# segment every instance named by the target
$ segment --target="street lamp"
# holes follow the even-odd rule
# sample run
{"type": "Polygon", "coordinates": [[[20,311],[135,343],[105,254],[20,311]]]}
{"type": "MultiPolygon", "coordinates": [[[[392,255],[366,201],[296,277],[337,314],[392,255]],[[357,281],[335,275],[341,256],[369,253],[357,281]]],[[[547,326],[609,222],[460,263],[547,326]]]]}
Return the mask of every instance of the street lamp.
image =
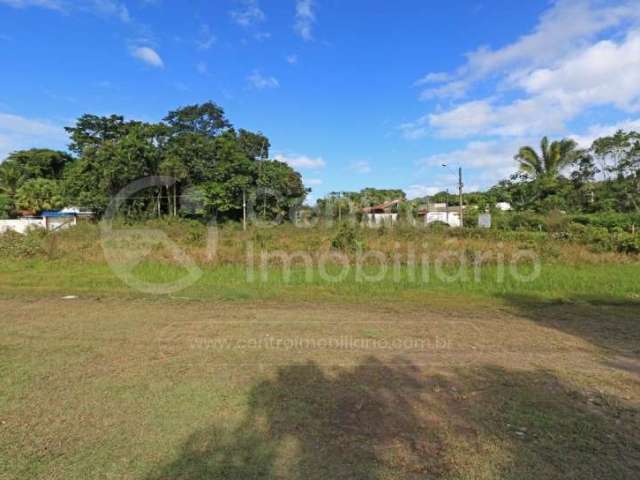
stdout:
{"type": "MultiPolygon", "coordinates": [[[[463,227],[463,186],[462,173],[462,169],[460,166],[458,169],[458,177],[459,199],[459,214],[461,227],[463,227]]],[[[443,163],[442,166],[448,169],[453,173],[456,173],[445,163],[443,163]]]]}

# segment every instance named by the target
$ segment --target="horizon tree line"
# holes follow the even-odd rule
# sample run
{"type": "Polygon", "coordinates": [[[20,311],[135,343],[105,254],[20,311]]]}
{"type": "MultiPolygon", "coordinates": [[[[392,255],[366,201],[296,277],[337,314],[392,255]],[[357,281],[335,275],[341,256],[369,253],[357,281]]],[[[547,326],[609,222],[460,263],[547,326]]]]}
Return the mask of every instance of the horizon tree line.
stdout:
{"type": "Polygon", "coordinates": [[[12,152],[0,165],[0,211],[7,215],[54,209],[72,205],[91,209],[99,214],[105,211],[112,197],[132,181],[149,176],[164,176],[174,178],[175,182],[140,192],[126,204],[128,213],[140,216],[206,215],[235,220],[242,216],[242,195],[269,189],[270,194],[261,199],[261,212],[266,216],[276,216],[303,201],[309,190],[304,187],[301,175],[285,163],[269,159],[270,141],[265,135],[241,128],[236,130],[226,117],[223,109],[211,101],[201,104],[182,107],[168,113],[161,122],[153,123],[126,120],[121,115],[101,116],[84,114],[71,126],[65,128],[70,140],[69,153],[42,148],[12,152]],[[182,199],[197,200],[197,209],[193,209],[194,202],[182,199]]]}

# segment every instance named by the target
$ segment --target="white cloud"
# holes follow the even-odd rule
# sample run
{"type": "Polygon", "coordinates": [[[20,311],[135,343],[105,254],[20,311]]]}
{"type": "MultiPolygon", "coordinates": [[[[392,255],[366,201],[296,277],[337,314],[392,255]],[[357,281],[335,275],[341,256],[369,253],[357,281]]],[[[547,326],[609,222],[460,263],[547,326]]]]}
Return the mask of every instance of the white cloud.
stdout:
{"type": "Polygon", "coordinates": [[[266,89],[277,88],[280,86],[279,82],[275,77],[271,76],[265,76],[261,74],[258,70],[256,70],[246,78],[252,86],[257,89],[266,89]]]}
{"type": "Polygon", "coordinates": [[[601,137],[614,135],[619,130],[640,132],[640,118],[636,119],[629,119],[610,125],[605,125],[599,124],[590,126],[581,134],[573,134],[569,136],[576,141],[581,148],[590,148],[594,140],[601,137]]]}
{"type": "Polygon", "coordinates": [[[367,174],[371,172],[372,170],[370,165],[368,161],[357,161],[359,162],[355,162],[350,165],[350,170],[357,173],[362,174],[367,174]]]}
{"type": "Polygon", "coordinates": [[[211,48],[217,41],[216,35],[212,33],[210,27],[204,23],[200,28],[199,33],[198,39],[196,41],[198,48],[203,50],[207,50],[211,48]]]}
{"type": "Polygon", "coordinates": [[[460,95],[464,85],[469,86],[477,81],[490,76],[494,77],[518,71],[520,77],[539,67],[552,64],[580,50],[593,41],[600,34],[612,28],[640,22],[640,11],[636,0],[619,0],[607,3],[597,0],[556,0],[551,8],[544,13],[532,33],[522,36],[516,41],[501,48],[495,49],[483,46],[467,54],[467,62],[455,72],[450,74],[441,72],[429,74],[416,82],[417,86],[429,83],[455,82],[457,86],[447,85],[428,89],[421,94],[422,98],[430,98],[440,96],[460,95]]]}
{"type": "Polygon", "coordinates": [[[468,85],[467,81],[458,80],[443,84],[441,86],[423,90],[420,95],[420,100],[428,100],[433,98],[446,97],[454,99],[460,98],[465,95],[468,85]]]}
{"type": "Polygon", "coordinates": [[[439,167],[444,164],[448,165],[452,168],[458,165],[464,168],[473,168],[477,169],[488,168],[507,168],[516,165],[514,157],[521,146],[529,144],[532,139],[528,138],[520,138],[515,140],[505,141],[476,141],[470,142],[463,148],[444,153],[432,155],[424,158],[418,161],[418,165],[439,167]]]}
{"type": "Polygon", "coordinates": [[[63,10],[63,2],[59,0],[0,0],[0,4],[4,4],[15,8],[38,7],[48,8],[54,10],[63,10]]]}
{"type": "Polygon", "coordinates": [[[407,187],[403,189],[407,196],[409,200],[428,196],[432,196],[436,194],[445,190],[442,186],[434,186],[418,184],[414,184],[407,187]]]}
{"type": "Polygon", "coordinates": [[[260,8],[257,0],[242,0],[239,2],[243,5],[236,10],[231,11],[230,14],[233,20],[240,26],[247,27],[264,21],[266,17],[264,13],[260,8]]]}
{"type": "Polygon", "coordinates": [[[325,168],[326,164],[322,157],[318,157],[314,158],[306,155],[296,155],[284,154],[280,153],[274,156],[275,160],[286,163],[294,168],[309,169],[311,170],[316,169],[320,169],[325,168]]]}
{"type": "Polygon", "coordinates": [[[73,1],[69,0],[0,0],[0,4],[4,4],[15,8],[38,7],[65,12],[70,12],[74,10],[86,11],[97,15],[117,18],[125,23],[132,21],[129,12],[125,4],[117,0],[77,0],[73,1]]]}
{"type": "Polygon", "coordinates": [[[312,30],[316,18],[314,10],[314,0],[297,0],[296,5],[296,10],[294,27],[294,31],[302,38],[306,41],[313,40],[313,34],[312,30]]]}
{"type": "Polygon", "coordinates": [[[521,137],[507,140],[495,141],[477,141],[469,142],[465,147],[444,153],[435,154],[418,160],[417,165],[425,169],[429,167],[439,169],[444,172],[436,177],[435,187],[441,190],[456,185],[458,180],[456,171],[458,166],[463,168],[464,183],[467,191],[477,190],[478,186],[472,185],[467,181],[470,176],[474,181],[489,185],[507,177],[518,169],[518,165],[514,158],[521,146],[529,145],[537,148],[539,137],[521,137]],[[451,170],[444,169],[443,164],[448,165],[451,170]]]}
{"type": "Polygon", "coordinates": [[[164,64],[163,60],[155,50],[149,47],[139,47],[131,49],[131,55],[135,58],[151,66],[158,68],[163,68],[164,64]]]}
{"type": "Polygon", "coordinates": [[[0,161],[4,160],[9,153],[16,150],[39,147],[64,148],[67,141],[67,135],[63,128],[48,122],[24,117],[8,113],[0,113],[0,161]]]}
{"type": "Polygon", "coordinates": [[[415,86],[419,86],[427,84],[435,83],[439,83],[449,81],[451,78],[451,74],[444,72],[433,72],[435,73],[430,73],[418,80],[414,84],[415,86]]]}
{"type": "Polygon", "coordinates": [[[619,43],[611,41],[602,41],[567,59],[554,68],[537,69],[529,76],[520,80],[519,84],[529,95],[538,95],[563,105],[565,109],[571,111],[594,105],[613,104],[620,109],[633,111],[638,109],[640,97],[640,30],[630,32],[624,40],[619,43]]]}
{"type": "Polygon", "coordinates": [[[446,137],[463,137],[477,135],[521,136],[525,134],[566,133],[566,123],[590,108],[600,106],[613,106],[624,111],[633,112],[640,110],[640,31],[632,31],[618,42],[608,40],[599,42],[571,55],[553,67],[537,69],[527,76],[514,80],[515,85],[525,96],[508,103],[501,104],[490,98],[463,103],[443,112],[433,113],[414,121],[400,126],[406,138],[421,138],[433,132],[446,137]]]}
{"type": "Polygon", "coordinates": [[[88,8],[92,9],[95,13],[106,16],[112,16],[119,19],[125,23],[131,21],[131,17],[127,8],[123,3],[115,0],[93,0],[89,2],[88,8]]]}
{"type": "Polygon", "coordinates": [[[402,133],[403,137],[409,140],[414,140],[418,139],[423,138],[429,135],[430,131],[429,124],[429,115],[425,115],[412,122],[408,122],[401,124],[398,128],[402,133]]]}
{"type": "Polygon", "coordinates": [[[464,103],[444,112],[432,114],[422,117],[415,122],[400,126],[407,138],[420,138],[434,132],[441,136],[451,138],[462,138],[476,135],[493,136],[519,136],[529,134],[562,133],[565,128],[565,121],[572,117],[576,112],[567,110],[564,105],[558,105],[542,97],[520,99],[505,105],[495,105],[489,100],[480,100],[464,103]]]}
{"type": "Polygon", "coordinates": [[[298,56],[294,54],[291,54],[286,57],[287,64],[288,63],[292,65],[297,63],[298,61],[298,56]]]}

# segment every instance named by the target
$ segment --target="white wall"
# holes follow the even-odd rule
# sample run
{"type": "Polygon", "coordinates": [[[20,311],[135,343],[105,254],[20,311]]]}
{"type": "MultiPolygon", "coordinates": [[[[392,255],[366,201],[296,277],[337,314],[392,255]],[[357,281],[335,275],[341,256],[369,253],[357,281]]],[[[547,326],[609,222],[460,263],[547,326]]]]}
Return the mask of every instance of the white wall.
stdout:
{"type": "Polygon", "coordinates": [[[72,226],[77,224],[77,220],[76,217],[50,217],[46,219],[46,225],[49,230],[58,230],[68,228],[72,226]]]}
{"type": "Polygon", "coordinates": [[[28,229],[33,228],[45,228],[44,219],[40,218],[36,218],[34,219],[26,219],[4,220],[0,220],[0,233],[12,230],[22,234],[26,233],[28,229]]]}
{"type": "Polygon", "coordinates": [[[47,228],[53,231],[70,227],[77,224],[77,219],[74,217],[49,217],[45,223],[45,218],[33,218],[25,219],[25,218],[9,220],[0,220],[0,233],[1,233],[11,230],[19,233],[24,234],[31,228],[47,228]]]}
{"type": "Polygon", "coordinates": [[[445,223],[452,227],[460,227],[461,225],[459,212],[428,212],[425,218],[425,223],[428,224],[435,222],[440,222],[445,223]]]}
{"type": "Polygon", "coordinates": [[[368,225],[373,227],[378,226],[385,224],[392,224],[396,222],[398,217],[398,213],[374,213],[372,214],[367,214],[366,216],[368,225]]]}

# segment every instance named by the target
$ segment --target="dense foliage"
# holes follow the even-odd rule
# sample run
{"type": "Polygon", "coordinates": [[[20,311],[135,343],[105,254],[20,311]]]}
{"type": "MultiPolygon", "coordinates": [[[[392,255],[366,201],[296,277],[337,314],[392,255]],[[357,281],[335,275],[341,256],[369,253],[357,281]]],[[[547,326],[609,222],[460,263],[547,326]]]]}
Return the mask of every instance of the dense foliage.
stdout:
{"type": "Polygon", "coordinates": [[[589,150],[578,150],[570,139],[550,144],[544,138],[541,146],[542,155],[538,156],[531,147],[523,147],[516,157],[522,167],[520,171],[483,193],[466,195],[465,201],[472,196],[480,197],[486,205],[492,205],[496,202],[509,202],[516,210],[543,213],[559,210],[569,213],[640,212],[640,133],[619,131],[614,135],[597,139],[589,150]]]}
{"type": "Polygon", "coordinates": [[[287,211],[291,205],[303,203],[306,192],[300,175],[284,163],[269,159],[270,142],[264,135],[243,129],[235,130],[218,104],[208,103],[183,107],[171,112],[159,123],[129,121],[118,115],[104,117],[86,114],[79,118],[74,125],[66,128],[70,138],[69,149],[73,154],[41,149],[13,152],[0,166],[0,215],[7,216],[21,211],[34,213],[65,206],[78,206],[92,209],[99,214],[105,211],[111,199],[123,188],[133,181],[150,176],[164,176],[174,180],[137,193],[127,204],[127,211],[141,216],[214,215],[222,218],[237,219],[241,216],[243,196],[249,201],[260,202],[260,213],[270,218],[287,211]]]}
{"type": "MultiPolygon", "coordinates": [[[[509,202],[515,211],[546,215],[556,210],[571,214],[627,213],[640,212],[640,133],[619,131],[612,136],[598,138],[589,149],[579,149],[574,141],[568,139],[551,142],[545,137],[541,142],[539,152],[533,147],[523,146],[513,158],[519,167],[519,171],[484,192],[470,192],[463,195],[464,205],[481,211],[494,210],[497,202],[509,202]]],[[[405,199],[405,194],[400,190],[381,190],[368,188],[358,192],[334,192],[319,200],[317,206],[319,211],[335,213],[340,206],[343,210],[356,204],[361,207],[378,204],[388,200],[405,199]]],[[[409,206],[415,210],[430,203],[446,203],[453,206],[459,205],[459,194],[443,191],[431,196],[412,200],[409,206]]]]}

